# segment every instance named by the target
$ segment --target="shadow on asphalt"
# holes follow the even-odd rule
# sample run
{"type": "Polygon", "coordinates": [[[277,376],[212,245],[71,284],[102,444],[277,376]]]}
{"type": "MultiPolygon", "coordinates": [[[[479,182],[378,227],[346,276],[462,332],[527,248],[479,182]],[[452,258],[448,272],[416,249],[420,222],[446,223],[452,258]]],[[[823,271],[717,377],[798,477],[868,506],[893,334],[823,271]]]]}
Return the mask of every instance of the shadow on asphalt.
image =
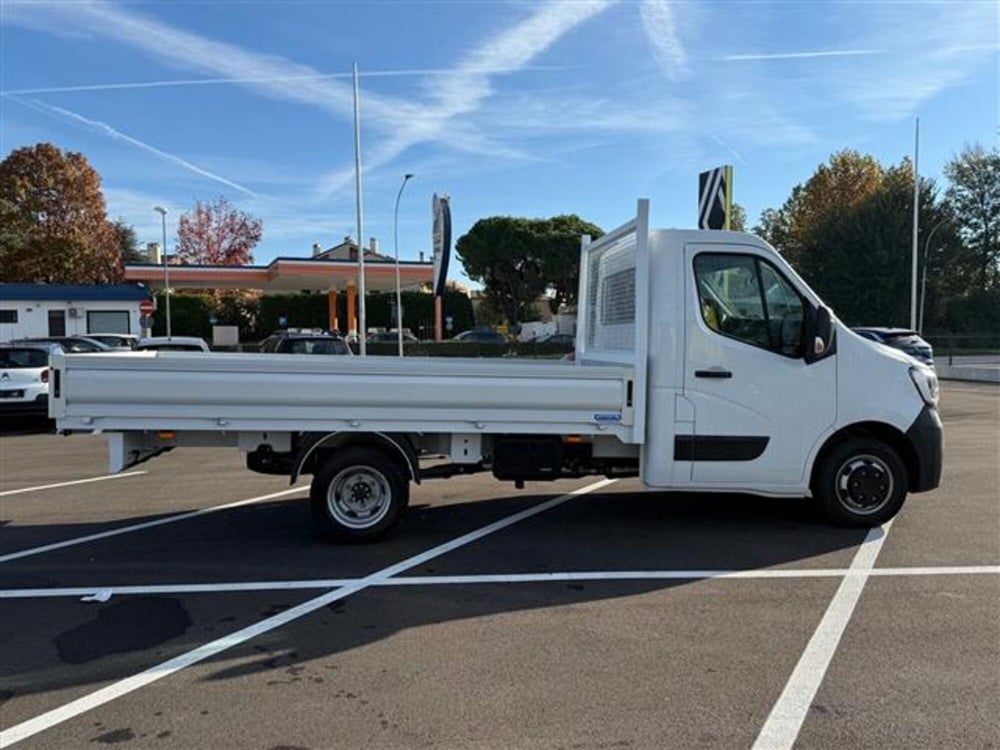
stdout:
{"type": "Polygon", "coordinates": [[[7,437],[55,433],[55,422],[45,417],[0,416],[0,437],[7,437]]]}
{"type": "MultiPolygon", "coordinates": [[[[563,571],[750,569],[794,563],[857,546],[865,532],[826,526],[807,501],[728,495],[607,492],[581,497],[408,571],[405,575],[447,575],[563,571]]],[[[546,496],[516,496],[412,509],[396,536],[377,544],[354,546],[331,545],[316,532],[305,502],[296,500],[251,505],[0,565],[0,587],[116,585],[363,577],[545,500],[546,496]]],[[[0,695],[10,697],[80,686],[133,673],[321,594],[323,590],[113,597],[108,603],[82,605],[75,601],[7,602],[7,612],[36,612],[35,656],[9,659],[0,681],[0,695]],[[197,618],[209,603],[195,597],[211,597],[211,629],[197,618]],[[55,654],[63,666],[51,664],[55,654]]],[[[212,680],[226,680],[353,650],[407,629],[458,619],[623,597],[688,585],[691,580],[563,582],[539,584],[373,588],[328,606],[305,619],[215,658],[212,680]],[[314,627],[323,626],[322,637],[315,637],[314,627]]],[[[18,533],[18,549],[95,532],[93,524],[4,528],[4,535],[18,533]]],[[[128,520],[128,524],[155,519],[150,516],[128,520]]]]}

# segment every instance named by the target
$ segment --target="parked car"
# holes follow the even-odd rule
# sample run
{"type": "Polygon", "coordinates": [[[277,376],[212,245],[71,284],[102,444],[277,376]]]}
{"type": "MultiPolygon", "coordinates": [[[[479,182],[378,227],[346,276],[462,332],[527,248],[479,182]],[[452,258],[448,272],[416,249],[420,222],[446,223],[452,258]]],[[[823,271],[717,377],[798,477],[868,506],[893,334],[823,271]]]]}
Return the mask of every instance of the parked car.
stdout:
{"type": "Polygon", "coordinates": [[[933,366],[933,349],[917,332],[910,329],[885,327],[857,327],[852,329],[855,333],[870,340],[901,350],[922,363],[933,366]]]}
{"type": "Polygon", "coordinates": [[[281,353],[331,355],[344,355],[351,356],[353,353],[345,340],[339,336],[322,332],[299,332],[279,331],[264,339],[260,344],[260,353],[281,353]]]}
{"type": "Polygon", "coordinates": [[[575,345],[575,336],[571,334],[561,333],[557,333],[548,336],[547,335],[534,340],[538,343],[552,344],[571,345],[575,345]]]}
{"type": "Polygon", "coordinates": [[[505,344],[509,343],[507,337],[497,331],[486,329],[473,329],[459,333],[453,337],[453,341],[462,341],[492,344],[505,344]]]}
{"type": "Polygon", "coordinates": [[[132,334],[108,333],[88,333],[87,338],[98,341],[113,349],[120,350],[133,350],[137,348],[139,341],[139,337],[132,334]]]}
{"type": "MultiPolygon", "coordinates": [[[[385,331],[385,332],[369,333],[366,339],[368,343],[398,343],[398,331],[385,331]]],[[[410,332],[403,331],[403,343],[414,343],[420,340],[410,332]]]]}
{"type": "Polygon", "coordinates": [[[23,339],[12,342],[20,345],[53,344],[59,346],[64,353],[87,353],[112,351],[112,348],[94,339],[83,336],[63,336],[61,337],[43,337],[23,339]]]}
{"type": "Polygon", "coordinates": [[[167,337],[152,337],[139,339],[137,350],[142,351],[186,351],[207,352],[212,351],[204,339],[197,337],[177,336],[167,337]]]}
{"type": "Polygon", "coordinates": [[[0,416],[48,416],[49,370],[48,362],[51,351],[58,347],[50,344],[27,345],[17,344],[1,344],[0,349],[0,416]]]}

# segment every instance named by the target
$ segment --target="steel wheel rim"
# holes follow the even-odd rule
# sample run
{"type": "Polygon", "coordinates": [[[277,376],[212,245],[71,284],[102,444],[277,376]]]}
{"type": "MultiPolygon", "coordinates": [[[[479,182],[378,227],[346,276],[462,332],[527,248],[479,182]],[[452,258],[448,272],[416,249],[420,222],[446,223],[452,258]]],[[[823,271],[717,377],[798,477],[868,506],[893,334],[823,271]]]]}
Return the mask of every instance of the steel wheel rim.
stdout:
{"type": "Polygon", "coordinates": [[[369,466],[351,466],[343,469],[330,482],[327,497],[327,509],[331,516],[342,526],[353,529],[366,529],[376,525],[388,515],[391,505],[392,491],[388,480],[381,472],[369,466]]]}
{"type": "Polygon", "coordinates": [[[890,501],[894,493],[895,485],[893,474],[887,463],[878,456],[864,454],[851,457],[843,462],[836,475],[836,490],[837,498],[843,506],[860,515],[871,515],[883,509],[890,501]]]}

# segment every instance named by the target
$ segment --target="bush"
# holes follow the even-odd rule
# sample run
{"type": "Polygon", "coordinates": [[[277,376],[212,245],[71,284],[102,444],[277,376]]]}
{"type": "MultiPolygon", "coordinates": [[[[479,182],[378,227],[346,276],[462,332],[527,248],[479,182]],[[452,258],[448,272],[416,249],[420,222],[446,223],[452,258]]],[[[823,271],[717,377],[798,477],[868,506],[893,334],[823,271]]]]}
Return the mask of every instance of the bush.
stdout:
{"type": "MultiPolygon", "coordinates": [[[[212,327],[210,321],[214,307],[214,301],[210,294],[172,294],[170,302],[171,308],[171,334],[179,336],[198,336],[210,342],[212,338],[212,327]]],[[[156,295],[157,311],[154,315],[152,335],[163,336],[167,335],[166,324],[166,302],[165,295],[161,293],[156,295]]]]}

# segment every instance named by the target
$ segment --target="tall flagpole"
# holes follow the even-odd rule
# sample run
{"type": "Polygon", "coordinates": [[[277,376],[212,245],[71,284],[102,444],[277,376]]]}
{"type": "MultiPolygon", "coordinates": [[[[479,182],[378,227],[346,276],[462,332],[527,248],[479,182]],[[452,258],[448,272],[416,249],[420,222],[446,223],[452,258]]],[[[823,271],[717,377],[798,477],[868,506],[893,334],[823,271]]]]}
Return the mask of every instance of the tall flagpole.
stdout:
{"type": "Polygon", "coordinates": [[[919,173],[918,166],[919,144],[919,116],[915,125],[915,140],[913,169],[914,177],[913,212],[912,243],[912,263],[910,313],[910,329],[915,331],[917,327],[917,295],[918,273],[918,239],[919,207],[919,173]]]}
{"type": "Polygon", "coordinates": [[[357,239],[359,267],[359,312],[358,327],[359,349],[361,355],[366,356],[366,295],[363,235],[362,182],[361,173],[361,151],[359,101],[358,68],[356,61],[353,65],[353,81],[355,164],[357,239]]]}

